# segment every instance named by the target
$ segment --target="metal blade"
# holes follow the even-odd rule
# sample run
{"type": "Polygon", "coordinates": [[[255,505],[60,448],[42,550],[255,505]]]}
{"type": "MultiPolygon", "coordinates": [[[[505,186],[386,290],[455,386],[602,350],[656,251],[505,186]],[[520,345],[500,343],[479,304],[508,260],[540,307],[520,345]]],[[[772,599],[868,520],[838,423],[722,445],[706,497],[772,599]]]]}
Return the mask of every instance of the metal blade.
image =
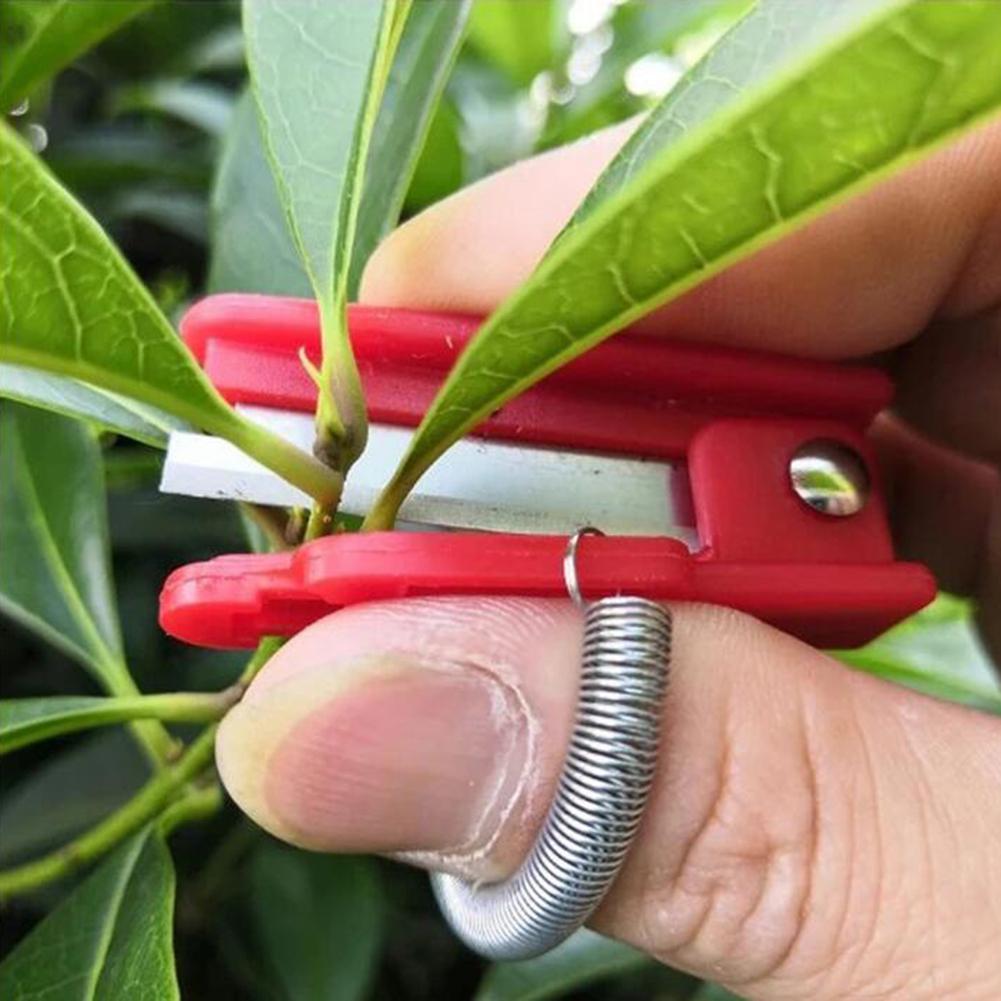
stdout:
{"type": "MultiPolygon", "coordinates": [[[[560,451],[467,437],[455,445],[426,472],[400,510],[401,518],[408,522],[447,527],[523,533],[569,533],[583,525],[592,525],[609,534],[675,536],[697,547],[697,539],[689,510],[686,470],[667,463],[589,453],[560,451]]],[[[160,490],[193,496],[234,499],[269,505],[309,505],[310,498],[224,440],[204,435],[180,432],[171,434],[160,490]]],[[[367,450],[350,471],[341,505],[343,512],[361,515],[367,512],[405,453],[413,430],[389,425],[371,425],[367,450]]],[[[240,412],[309,451],[315,432],[312,415],[245,405],[240,412]]]]}

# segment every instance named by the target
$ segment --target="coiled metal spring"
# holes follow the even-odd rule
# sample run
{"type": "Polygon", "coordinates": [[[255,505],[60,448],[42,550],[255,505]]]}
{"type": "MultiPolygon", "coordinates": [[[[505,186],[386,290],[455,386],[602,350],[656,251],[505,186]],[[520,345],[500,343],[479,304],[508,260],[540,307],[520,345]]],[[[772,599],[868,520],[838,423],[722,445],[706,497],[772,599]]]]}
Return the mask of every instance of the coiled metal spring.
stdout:
{"type": "MultiPolygon", "coordinates": [[[[586,606],[578,704],[575,723],[556,793],[538,839],[520,869],[504,882],[476,885],[448,875],[436,874],[431,878],[440,907],[456,934],[471,948],[487,958],[498,960],[526,959],[550,950],[583,924],[599,904],[620,870],[641,820],[656,768],[663,701],[667,686],[671,638],[671,613],[656,603],[637,597],[608,597],[586,606]]],[[[568,546],[567,582],[572,596],[579,599],[573,560],[580,532],[568,546]]]]}

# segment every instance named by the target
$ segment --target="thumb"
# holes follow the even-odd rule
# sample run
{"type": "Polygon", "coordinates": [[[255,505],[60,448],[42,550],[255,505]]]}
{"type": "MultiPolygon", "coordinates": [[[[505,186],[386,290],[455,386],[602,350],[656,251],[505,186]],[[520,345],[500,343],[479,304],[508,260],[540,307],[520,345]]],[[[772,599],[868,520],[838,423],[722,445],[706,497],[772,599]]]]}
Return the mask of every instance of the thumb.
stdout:
{"type": "MultiPolygon", "coordinates": [[[[658,773],[643,825],[620,876],[592,923],[597,929],[630,942],[672,965],[721,981],[748,998],[1001,998],[1001,721],[857,675],[814,649],[734,612],[688,605],[676,608],[673,668],[658,773]]],[[[263,827],[296,844],[320,850],[395,853],[426,866],[489,879],[509,873],[527,853],[551,800],[572,723],[581,635],[580,615],[567,602],[457,598],[372,604],[340,611],[300,634],[277,653],[222,725],[218,745],[219,769],[233,798],[263,827]]]]}

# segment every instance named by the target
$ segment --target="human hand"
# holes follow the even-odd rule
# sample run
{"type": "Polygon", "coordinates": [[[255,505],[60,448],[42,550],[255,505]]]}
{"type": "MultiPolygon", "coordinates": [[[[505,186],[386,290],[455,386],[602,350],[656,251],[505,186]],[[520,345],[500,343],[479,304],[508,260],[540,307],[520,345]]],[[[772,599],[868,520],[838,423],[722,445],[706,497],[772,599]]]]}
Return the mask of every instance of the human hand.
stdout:
{"type": "MultiPolygon", "coordinates": [[[[591,924],[662,959],[757,999],[955,998],[972,1001],[1001,998],[1001,721],[863,676],[794,639],[727,609],[678,605],[662,760],[643,825],[621,875],[591,924]]],[[[296,636],[274,657],[221,726],[217,760],[227,788],[246,813],[281,838],[318,850],[401,853],[415,863],[475,877],[503,877],[523,858],[550,803],[573,716],[581,618],[568,602],[455,598],[370,604],[339,611],[296,636]]],[[[873,429],[884,467],[899,556],[928,563],[945,589],[977,598],[982,638],[1001,662],[1001,122],[997,121],[726,272],[645,320],[643,326],[675,336],[832,359],[885,353],[899,384],[897,408],[873,429]]],[[[521,164],[460,193],[403,226],[376,252],[362,294],[378,304],[487,313],[524,278],[627,133],[627,125],[521,164]]]]}

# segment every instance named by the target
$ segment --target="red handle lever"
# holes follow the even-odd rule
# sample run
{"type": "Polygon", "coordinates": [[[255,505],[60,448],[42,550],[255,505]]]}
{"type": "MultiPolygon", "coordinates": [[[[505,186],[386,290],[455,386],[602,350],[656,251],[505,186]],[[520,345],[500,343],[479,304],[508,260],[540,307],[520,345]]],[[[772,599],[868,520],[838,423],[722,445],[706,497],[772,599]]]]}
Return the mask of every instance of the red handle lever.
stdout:
{"type": "MultiPolygon", "coordinates": [[[[935,583],[926,569],[895,562],[874,463],[860,432],[890,398],[892,386],[881,372],[631,336],[626,332],[569,364],[487,421],[480,432],[555,446],[599,449],[636,455],[686,458],[701,549],[693,555],[678,540],[659,538],[586,538],[579,549],[582,589],[590,596],[629,592],[665,600],[710,602],[742,609],[820,646],[860,645],[935,597],[935,583]],[[831,518],[804,504],[790,485],[789,464],[800,447],[814,439],[827,439],[854,451],[868,468],[872,486],[866,506],[850,517],[831,518]]],[[[335,608],[355,602],[415,595],[502,594],[565,597],[562,567],[563,537],[517,535],[386,533],[321,539],[287,555],[226,557],[182,568],[170,576],[161,595],[161,624],[174,636],[206,646],[253,646],[263,634],[290,635],[335,608]]],[[[316,354],[319,336],[315,304],[306,301],[231,294],[206,300],[191,309],[182,325],[185,338],[228,400],[284,408],[313,409],[316,390],[299,363],[298,349],[316,354]]],[[[473,318],[357,307],[350,311],[351,334],[373,419],[414,425],[423,414],[440,381],[480,321],[473,318]]]]}
{"type": "MultiPolygon", "coordinates": [[[[180,568],[169,577],[161,594],[160,623],[167,632],[190,643],[219,647],[253,647],[262,635],[291,635],[339,607],[365,601],[417,596],[508,595],[559,598],[567,595],[561,564],[567,538],[469,533],[390,533],[340,535],[316,540],[291,553],[262,556],[231,555],[180,568]]],[[[819,646],[859,646],[935,597],[935,583],[923,567],[913,564],[820,564],[725,562],[691,555],[677,540],[662,538],[587,537],[581,541],[577,560],[582,593],[590,598],[625,592],[657,599],[723,604],[746,611],[819,646]]]]}

